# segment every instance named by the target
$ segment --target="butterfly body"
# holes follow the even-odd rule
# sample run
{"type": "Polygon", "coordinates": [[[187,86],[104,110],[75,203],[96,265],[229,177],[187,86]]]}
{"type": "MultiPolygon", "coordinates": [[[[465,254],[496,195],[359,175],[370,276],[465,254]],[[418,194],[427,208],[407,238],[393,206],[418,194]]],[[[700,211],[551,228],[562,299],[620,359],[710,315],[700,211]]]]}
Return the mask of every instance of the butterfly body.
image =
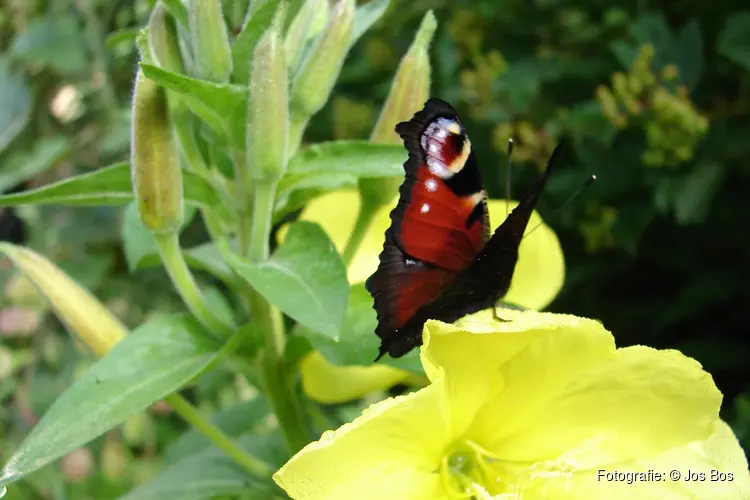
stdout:
{"type": "Polygon", "coordinates": [[[493,306],[507,293],[518,257],[518,249],[529,219],[544,186],[553,160],[531,191],[508,216],[504,223],[490,236],[487,201],[478,165],[469,140],[455,110],[447,102],[431,98],[410,121],[398,124],[396,130],[404,141],[410,157],[404,165],[406,177],[400,188],[399,202],[391,214],[392,225],[385,233],[385,242],[378,269],[366,282],[367,289],[373,295],[378,318],[377,335],[382,339],[378,359],[386,353],[399,358],[421,343],[423,325],[429,318],[451,323],[465,315],[493,306]]]}

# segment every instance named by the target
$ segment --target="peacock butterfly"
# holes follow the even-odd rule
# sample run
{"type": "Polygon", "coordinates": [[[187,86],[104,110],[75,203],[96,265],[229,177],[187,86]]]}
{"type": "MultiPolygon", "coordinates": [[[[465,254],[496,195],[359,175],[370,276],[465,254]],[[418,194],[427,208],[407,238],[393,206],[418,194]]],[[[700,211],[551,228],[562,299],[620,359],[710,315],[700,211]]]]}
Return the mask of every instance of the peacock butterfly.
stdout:
{"type": "Polygon", "coordinates": [[[376,333],[381,339],[378,361],[386,352],[396,359],[421,344],[423,325],[429,318],[451,323],[464,316],[495,305],[508,292],[517,261],[519,246],[529,220],[553,167],[561,146],[555,149],[542,176],[491,236],[486,197],[477,162],[464,128],[454,108],[441,99],[431,98],[411,120],[397,124],[396,131],[403,140],[409,156],[404,166],[406,177],[399,191],[399,200],[391,215],[391,225],[385,234],[385,241],[378,268],[365,284],[373,299],[378,321],[376,333]]]}

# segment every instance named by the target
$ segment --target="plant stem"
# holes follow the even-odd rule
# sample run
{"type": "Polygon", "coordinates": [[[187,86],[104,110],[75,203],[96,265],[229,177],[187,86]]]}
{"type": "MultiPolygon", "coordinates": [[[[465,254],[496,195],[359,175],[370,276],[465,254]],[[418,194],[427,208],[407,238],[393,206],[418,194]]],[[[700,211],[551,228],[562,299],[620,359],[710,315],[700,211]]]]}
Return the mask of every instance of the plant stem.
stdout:
{"type": "Polygon", "coordinates": [[[273,468],[261,460],[251,455],[238,446],[236,442],[208,420],[194,407],[180,395],[172,394],[164,399],[176,413],[199,432],[208,438],[219,448],[251,474],[257,477],[265,479],[269,478],[274,472],[273,468]]]}
{"type": "Polygon", "coordinates": [[[289,137],[288,142],[288,158],[292,158],[301,146],[302,139],[310,117],[306,118],[298,116],[292,111],[290,114],[289,137]]]}
{"type": "Polygon", "coordinates": [[[238,244],[241,254],[247,255],[251,244],[252,220],[253,216],[252,209],[253,204],[250,196],[253,191],[253,181],[248,172],[246,166],[246,160],[243,153],[234,153],[234,165],[236,185],[237,190],[236,197],[240,219],[237,231],[238,244]]]}
{"type": "MultiPolygon", "coordinates": [[[[265,348],[260,360],[263,385],[276,415],[288,446],[293,453],[298,451],[309,442],[308,430],[302,417],[301,409],[294,392],[284,360],[285,339],[283,318],[279,310],[268,303],[264,297],[253,290],[251,301],[254,320],[259,322],[266,336],[265,348]]],[[[269,235],[277,181],[264,181],[256,179],[253,186],[254,196],[252,235],[247,255],[252,261],[259,262],[265,261],[269,255],[269,235]]]]}
{"type": "Polygon", "coordinates": [[[378,207],[368,202],[363,198],[361,198],[361,204],[354,227],[342,255],[346,267],[348,268],[352,260],[360,246],[368,229],[372,223],[378,207]]]}
{"type": "Polygon", "coordinates": [[[213,333],[217,333],[226,338],[232,334],[233,327],[225,323],[215,315],[208,306],[191,273],[183,257],[178,238],[178,232],[154,236],[164,266],[175,288],[193,315],[208,329],[213,333]]]}

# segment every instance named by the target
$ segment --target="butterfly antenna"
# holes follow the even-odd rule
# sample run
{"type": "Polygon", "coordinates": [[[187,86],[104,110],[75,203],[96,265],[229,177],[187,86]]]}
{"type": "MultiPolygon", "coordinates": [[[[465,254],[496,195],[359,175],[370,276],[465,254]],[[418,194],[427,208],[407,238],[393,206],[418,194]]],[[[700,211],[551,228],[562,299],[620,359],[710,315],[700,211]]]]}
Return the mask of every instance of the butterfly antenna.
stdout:
{"type": "MultiPolygon", "coordinates": [[[[591,175],[568,199],[559,206],[552,211],[558,211],[564,208],[571,202],[585,189],[591,186],[597,179],[596,175],[591,175]]],[[[530,231],[523,236],[524,239],[530,235],[544,223],[540,222],[530,231]]]]}
{"type": "Polygon", "coordinates": [[[509,214],[510,210],[511,182],[511,172],[512,162],[513,144],[514,142],[512,138],[508,138],[508,148],[507,152],[508,160],[506,172],[506,219],[509,214]]]}

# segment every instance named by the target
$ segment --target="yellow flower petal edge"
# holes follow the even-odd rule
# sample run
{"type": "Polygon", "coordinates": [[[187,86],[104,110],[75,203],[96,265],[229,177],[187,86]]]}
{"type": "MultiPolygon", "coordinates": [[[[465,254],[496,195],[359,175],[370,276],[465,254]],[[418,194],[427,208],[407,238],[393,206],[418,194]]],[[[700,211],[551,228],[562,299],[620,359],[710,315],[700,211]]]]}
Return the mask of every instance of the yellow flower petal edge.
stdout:
{"type": "Polygon", "coordinates": [[[719,420],[714,423],[711,435],[705,440],[694,441],[680,447],[672,448],[658,455],[635,461],[631,463],[568,474],[549,475],[543,480],[539,479],[532,481],[524,491],[524,498],[553,498],[557,500],[577,500],[585,498],[605,498],[609,500],[680,500],[691,499],[736,500],[750,498],[750,474],[746,457],[731,429],[725,422],[719,420]]]}
{"type": "MultiPolygon", "coordinates": [[[[742,450],[717,417],[721,397],[710,376],[695,361],[675,351],[660,351],[640,346],[616,350],[610,334],[596,321],[572,316],[502,310],[509,321],[496,322],[488,311],[466,317],[455,325],[428,322],[421,356],[434,383],[414,393],[374,405],[353,422],[325,435],[290,460],[273,478],[294,498],[494,498],[609,498],[608,490],[593,473],[609,468],[635,471],[653,464],[684,470],[701,467],[736,469],[737,482],[730,486],[667,484],[656,498],[731,498],[730,493],[747,492],[747,471],[742,450]],[[472,355],[474,364],[464,362],[472,355]]],[[[625,490],[615,485],[610,496],[624,498],[625,490]]]]}
{"type": "Polygon", "coordinates": [[[299,452],[274,474],[273,479],[292,499],[317,500],[355,499],[362,500],[392,498],[412,500],[450,499],[442,491],[440,475],[436,473],[446,437],[440,418],[441,386],[437,383],[405,396],[390,398],[370,406],[358,418],[334,431],[326,431],[318,441],[311,443],[299,452]],[[434,418],[423,419],[426,414],[434,418]]]}
{"type": "MultiPolygon", "coordinates": [[[[534,211],[531,216],[519,249],[519,256],[515,269],[511,286],[503,300],[531,309],[538,310],[543,309],[553,301],[563,286],[565,275],[565,265],[563,252],[557,236],[553,230],[545,224],[538,212],[534,211]]],[[[504,221],[506,214],[519,204],[513,200],[509,204],[504,200],[488,200],[488,206],[489,216],[494,230],[504,221]]]]}
{"type": "Polygon", "coordinates": [[[304,393],[313,400],[326,404],[333,404],[345,402],[360,398],[372,392],[385,390],[399,383],[416,382],[415,378],[408,372],[385,365],[375,365],[371,366],[349,365],[342,366],[331,363],[319,352],[313,351],[304,358],[300,366],[304,393]]]}

